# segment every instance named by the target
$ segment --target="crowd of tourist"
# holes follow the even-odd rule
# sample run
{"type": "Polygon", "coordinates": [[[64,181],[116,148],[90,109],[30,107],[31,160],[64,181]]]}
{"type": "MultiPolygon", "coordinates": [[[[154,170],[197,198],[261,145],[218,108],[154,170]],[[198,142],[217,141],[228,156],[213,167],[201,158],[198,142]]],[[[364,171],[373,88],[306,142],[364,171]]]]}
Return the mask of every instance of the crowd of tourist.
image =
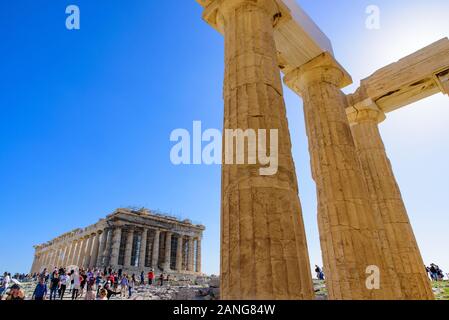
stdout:
{"type": "Polygon", "coordinates": [[[0,300],[24,300],[26,297],[24,291],[20,286],[20,282],[38,281],[30,299],[35,300],[63,300],[64,298],[74,300],[82,299],[87,300],[108,300],[114,296],[119,296],[123,298],[131,298],[135,287],[139,285],[153,285],[162,286],[170,282],[170,276],[162,273],[157,277],[153,269],[146,274],[142,271],[138,279],[135,274],[130,274],[123,273],[121,269],[116,271],[111,268],[97,269],[82,269],[74,268],[70,270],[63,268],[55,268],[51,271],[45,269],[40,273],[29,275],[16,275],[13,279],[10,273],[5,272],[0,283],[0,300]]]}
{"type": "MultiPolygon", "coordinates": [[[[427,274],[428,274],[432,281],[440,281],[444,280],[444,273],[440,268],[439,266],[433,263],[428,267],[426,267],[427,274]]],[[[449,274],[448,277],[449,279],[449,274]]]]}

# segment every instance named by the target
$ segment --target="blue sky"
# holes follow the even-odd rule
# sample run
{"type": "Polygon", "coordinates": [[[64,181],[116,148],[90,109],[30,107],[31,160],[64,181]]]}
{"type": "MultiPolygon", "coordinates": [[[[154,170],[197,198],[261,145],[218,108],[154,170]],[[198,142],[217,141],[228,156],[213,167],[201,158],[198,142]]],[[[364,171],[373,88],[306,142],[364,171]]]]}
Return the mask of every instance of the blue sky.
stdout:
{"type": "MultiPolygon", "coordinates": [[[[134,1],[110,0],[17,0],[0,3],[0,221],[2,228],[0,247],[0,271],[27,272],[32,264],[33,246],[74,228],[88,226],[119,207],[134,206],[158,209],[205,224],[207,228],[203,243],[203,268],[206,273],[219,273],[220,166],[173,166],[170,161],[170,133],[177,128],[191,129],[193,120],[201,120],[204,128],[222,128],[223,38],[201,20],[201,8],[194,0],[134,1]],[[71,4],[79,5],[81,12],[81,30],[70,31],[65,28],[65,8],[71,4]]],[[[388,115],[387,121],[380,127],[425,260],[429,263],[434,261],[449,271],[449,256],[447,252],[449,223],[447,201],[449,194],[449,118],[448,97],[440,94],[388,115]]],[[[410,1],[394,0],[363,1],[304,0],[299,2],[332,41],[337,58],[353,76],[355,84],[344,91],[353,92],[360,80],[376,70],[449,34],[449,3],[445,0],[410,1]],[[381,9],[381,30],[365,29],[365,8],[372,3],[381,9]]],[[[311,178],[301,100],[286,88],[285,95],[312,265],[321,261],[316,215],[315,187],[311,178]]]]}

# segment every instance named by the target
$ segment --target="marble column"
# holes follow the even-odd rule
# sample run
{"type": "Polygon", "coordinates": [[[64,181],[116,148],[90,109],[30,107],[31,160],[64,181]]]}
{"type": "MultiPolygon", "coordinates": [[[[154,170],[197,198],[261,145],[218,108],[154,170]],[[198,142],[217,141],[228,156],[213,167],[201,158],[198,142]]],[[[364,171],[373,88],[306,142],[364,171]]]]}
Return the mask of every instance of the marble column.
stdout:
{"type": "Polygon", "coordinates": [[[91,263],[93,246],[95,238],[95,234],[93,233],[88,236],[88,240],[89,242],[86,249],[86,253],[83,266],[87,269],[88,268],[90,267],[91,263]]]}
{"type": "Polygon", "coordinates": [[[101,238],[100,245],[98,254],[97,263],[99,267],[105,267],[107,266],[106,257],[107,242],[109,237],[110,237],[110,231],[107,227],[105,230],[104,228],[101,238]]]}
{"type": "Polygon", "coordinates": [[[50,264],[50,269],[53,270],[56,264],[56,249],[51,248],[53,249],[51,249],[50,261],[49,266],[50,264]]]}
{"type": "Polygon", "coordinates": [[[58,268],[59,270],[60,265],[61,249],[60,247],[56,247],[55,249],[55,253],[54,266],[58,268]]]}
{"type": "Polygon", "coordinates": [[[47,249],[44,254],[43,263],[43,268],[47,268],[48,270],[49,253],[48,249],[47,249]]]}
{"type": "Polygon", "coordinates": [[[36,270],[38,263],[39,257],[37,253],[35,253],[33,260],[33,262],[30,270],[30,274],[32,274],[36,272],[35,270],[36,270]]]}
{"type": "Polygon", "coordinates": [[[46,267],[49,271],[52,267],[51,266],[52,262],[51,261],[52,255],[52,251],[51,249],[47,249],[46,265],[46,267]]]}
{"type": "Polygon", "coordinates": [[[84,265],[84,261],[86,253],[86,249],[88,242],[88,237],[84,236],[81,240],[81,243],[80,250],[78,258],[77,265],[79,268],[83,268],[84,265]]]}
{"type": "Polygon", "coordinates": [[[324,53],[286,76],[285,83],[302,96],[311,160],[312,174],[317,186],[318,204],[318,220],[326,281],[330,299],[346,300],[401,299],[402,294],[396,280],[391,278],[386,262],[386,253],[382,251],[378,232],[375,222],[374,211],[371,205],[366,184],[358,157],[346,114],[347,100],[340,88],[352,83],[350,77],[329,53],[324,53]],[[378,289],[367,284],[370,275],[380,278],[380,285],[378,289]],[[373,275],[370,270],[380,271],[373,275]]]}
{"type": "Polygon", "coordinates": [[[91,257],[90,264],[89,266],[93,268],[99,267],[98,266],[98,258],[100,246],[100,240],[102,232],[98,230],[94,236],[95,237],[94,240],[91,257]]]}
{"type": "Polygon", "coordinates": [[[249,300],[272,299],[312,299],[314,294],[296,175],[291,149],[291,143],[274,38],[275,18],[281,14],[276,2],[271,0],[234,0],[216,1],[205,10],[204,19],[224,33],[225,41],[224,119],[224,130],[228,132],[239,129],[261,135],[265,132],[270,138],[265,139],[270,147],[263,146],[260,138],[259,154],[263,150],[278,161],[275,170],[268,170],[260,156],[256,157],[244,149],[245,164],[234,164],[230,156],[231,146],[235,139],[224,136],[224,150],[222,172],[221,231],[221,295],[223,299],[249,300]]]}
{"type": "Polygon", "coordinates": [[[178,235],[177,247],[176,256],[176,270],[179,272],[181,272],[183,268],[182,269],[183,263],[182,259],[183,255],[183,239],[182,235],[178,235]]]}
{"type": "Polygon", "coordinates": [[[110,261],[109,265],[113,268],[117,268],[118,264],[119,255],[121,239],[121,235],[122,231],[121,227],[116,227],[113,231],[113,233],[111,243],[111,250],[110,261]]]}
{"type": "Polygon", "coordinates": [[[187,267],[187,271],[192,272],[194,271],[194,239],[193,237],[189,237],[188,240],[188,248],[187,267]]]}
{"type": "Polygon", "coordinates": [[[43,260],[44,256],[42,252],[40,251],[38,255],[38,260],[36,265],[35,268],[34,272],[40,272],[41,269],[43,264],[43,260]]]}
{"type": "Polygon", "coordinates": [[[158,267],[159,255],[159,244],[160,234],[160,230],[156,230],[155,233],[154,241],[153,242],[152,267],[152,269],[153,267],[156,271],[158,267]]]}
{"type": "Polygon", "coordinates": [[[196,268],[195,272],[200,273],[201,273],[201,238],[197,238],[196,251],[196,268]]]}
{"type": "Polygon", "coordinates": [[[147,229],[143,229],[141,236],[141,242],[140,240],[141,246],[140,244],[139,263],[139,267],[141,268],[145,268],[146,248],[147,250],[147,237],[148,231],[147,229]]]}
{"type": "Polygon", "coordinates": [[[73,263],[76,249],[76,244],[77,244],[76,240],[73,240],[71,243],[71,247],[67,263],[67,267],[68,266],[75,264],[73,263]]]}
{"type": "Polygon", "coordinates": [[[70,257],[71,248],[71,244],[69,241],[66,245],[65,252],[64,256],[63,263],[64,268],[68,266],[69,259],[70,257]]]}
{"type": "Polygon", "coordinates": [[[154,231],[152,230],[150,230],[149,233],[150,237],[147,239],[148,243],[147,250],[148,248],[147,255],[147,265],[152,268],[153,267],[152,263],[153,251],[154,235],[154,231]]]}
{"type": "Polygon", "coordinates": [[[122,264],[126,267],[130,267],[131,266],[131,262],[133,245],[134,233],[134,229],[128,229],[127,232],[126,244],[125,249],[124,264],[122,264]]]}
{"type": "Polygon", "coordinates": [[[172,233],[168,231],[166,232],[165,245],[165,254],[163,268],[164,271],[170,271],[171,267],[170,268],[171,262],[171,245],[172,233]]]}
{"type": "Polygon", "coordinates": [[[377,222],[384,235],[382,245],[384,250],[391,253],[391,260],[389,266],[392,270],[392,276],[396,276],[399,280],[402,291],[406,300],[431,300],[435,299],[426,271],[423,267],[424,263],[413,231],[403,199],[381,137],[378,124],[387,118],[374,102],[369,99],[355,106],[352,112],[348,114],[352,132],[363,171],[368,187],[368,191],[376,213],[377,222]]]}

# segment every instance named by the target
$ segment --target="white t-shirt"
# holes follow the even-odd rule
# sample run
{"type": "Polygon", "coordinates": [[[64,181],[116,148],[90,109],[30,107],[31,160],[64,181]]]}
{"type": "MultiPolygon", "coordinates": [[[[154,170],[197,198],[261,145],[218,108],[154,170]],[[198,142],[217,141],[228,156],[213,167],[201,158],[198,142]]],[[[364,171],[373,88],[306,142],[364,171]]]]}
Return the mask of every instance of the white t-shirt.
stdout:
{"type": "Polygon", "coordinates": [[[73,280],[73,288],[76,289],[80,289],[80,278],[79,274],[75,273],[71,276],[71,280],[73,280]]]}
{"type": "Polygon", "coordinates": [[[67,275],[61,275],[60,278],[60,284],[63,285],[67,285],[68,278],[67,275]]]}
{"type": "Polygon", "coordinates": [[[3,280],[2,286],[5,288],[8,288],[9,284],[11,280],[8,274],[3,280]]]}

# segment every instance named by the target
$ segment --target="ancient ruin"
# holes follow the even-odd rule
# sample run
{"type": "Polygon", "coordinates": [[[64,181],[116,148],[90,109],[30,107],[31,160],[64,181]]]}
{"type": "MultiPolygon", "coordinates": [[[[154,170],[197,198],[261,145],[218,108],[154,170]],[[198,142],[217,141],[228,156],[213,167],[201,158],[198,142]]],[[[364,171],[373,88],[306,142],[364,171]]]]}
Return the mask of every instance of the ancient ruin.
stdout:
{"type": "Polygon", "coordinates": [[[258,165],[223,165],[222,173],[221,254],[221,283],[222,297],[228,299],[313,299],[307,249],[302,218],[280,77],[280,70],[285,74],[284,83],[303,98],[313,177],[317,185],[318,221],[329,299],[433,299],[430,285],[403,201],[377,127],[389,112],[439,92],[449,94],[449,39],[444,39],[377,72],[363,81],[355,94],[347,96],[340,90],[352,83],[351,76],[335,59],[330,41],[294,0],[196,0],[204,7],[203,20],[225,36],[224,129],[279,129],[279,171],[274,177],[257,176],[258,165]],[[372,288],[366,285],[367,271],[374,266],[379,272],[380,288],[372,288]]]}
{"type": "Polygon", "coordinates": [[[205,226],[192,224],[189,220],[181,221],[173,217],[152,212],[146,209],[135,210],[131,209],[118,209],[113,213],[92,226],[82,229],[78,229],[62,235],[44,244],[35,246],[35,256],[30,273],[40,272],[45,268],[51,270],[55,267],[63,267],[76,266],[82,268],[99,268],[110,267],[116,270],[121,269],[125,272],[138,274],[142,271],[147,272],[152,269],[157,272],[173,273],[188,275],[201,275],[201,240],[205,226]]]}

